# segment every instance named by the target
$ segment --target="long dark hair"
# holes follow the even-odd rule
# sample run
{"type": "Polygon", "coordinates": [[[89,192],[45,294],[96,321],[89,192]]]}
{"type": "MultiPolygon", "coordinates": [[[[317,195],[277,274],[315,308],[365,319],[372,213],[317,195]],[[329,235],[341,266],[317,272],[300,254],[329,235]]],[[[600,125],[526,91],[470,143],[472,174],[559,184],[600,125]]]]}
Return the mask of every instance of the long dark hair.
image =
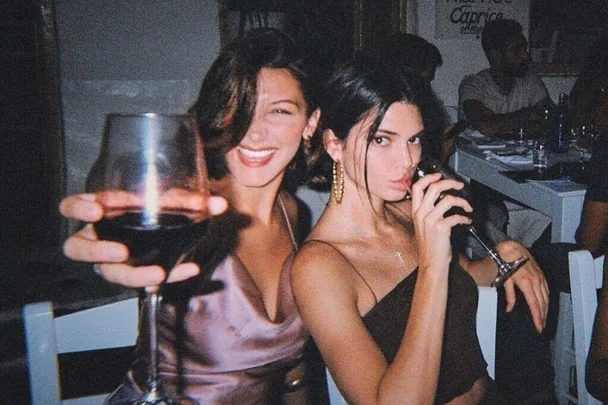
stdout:
{"type": "Polygon", "coordinates": [[[308,178],[311,187],[319,188],[326,187],[330,182],[331,166],[333,162],[325,150],[323,143],[323,131],[332,130],[336,137],[341,140],[345,140],[354,126],[372,113],[373,121],[367,134],[365,154],[366,160],[364,176],[366,188],[368,188],[367,167],[367,154],[371,143],[389,107],[396,102],[404,102],[418,106],[418,99],[421,87],[421,81],[419,77],[398,71],[377,59],[367,56],[359,55],[350,61],[336,68],[334,72],[323,87],[319,95],[319,106],[321,110],[321,118],[318,129],[311,141],[308,178]]]}
{"type": "Polygon", "coordinates": [[[196,117],[201,135],[205,144],[205,154],[210,177],[218,180],[229,173],[225,158],[226,153],[240,143],[251,123],[257,96],[257,76],[262,68],[286,68],[298,83],[307,104],[307,113],[311,114],[314,109],[313,99],[309,87],[307,74],[303,70],[303,61],[299,50],[295,43],[287,34],[272,28],[258,28],[247,32],[224,47],[210,68],[202,83],[198,98],[189,111],[196,117]]]}

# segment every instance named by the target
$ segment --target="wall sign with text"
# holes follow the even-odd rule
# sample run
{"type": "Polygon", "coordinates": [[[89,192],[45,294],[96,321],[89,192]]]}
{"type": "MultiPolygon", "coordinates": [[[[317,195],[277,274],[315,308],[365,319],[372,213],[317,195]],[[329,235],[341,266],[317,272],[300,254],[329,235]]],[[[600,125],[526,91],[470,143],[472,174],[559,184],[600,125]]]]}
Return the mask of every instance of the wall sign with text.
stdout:
{"type": "Polygon", "coordinates": [[[520,20],[522,15],[528,10],[529,0],[436,0],[436,13],[435,38],[440,39],[475,39],[479,37],[485,23],[492,20],[509,18],[511,19],[520,20]]]}

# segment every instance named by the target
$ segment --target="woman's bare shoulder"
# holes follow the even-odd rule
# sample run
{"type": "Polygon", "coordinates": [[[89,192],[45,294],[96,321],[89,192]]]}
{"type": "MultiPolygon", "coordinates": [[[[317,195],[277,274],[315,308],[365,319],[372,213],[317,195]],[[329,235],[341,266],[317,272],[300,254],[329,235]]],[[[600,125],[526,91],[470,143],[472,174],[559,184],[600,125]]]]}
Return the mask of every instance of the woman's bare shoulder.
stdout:
{"type": "Polygon", "coordinates": [[[330,242],[318,239],[308,239],[298,250],[292,266],[290,278],[292,291],[303,317],[310,318],[319,308],[347,308],[357,311],[358,293],[355,273],[350,263],[342,253],[330,242]]]}
{"type": "Polygon", "coordinates": [[[323,235],[313,231],[299,249],[294,260],[292,271],[292,278],[308,278],[313,277],[325,282],[331,282],[344,280],[346,275],[352,272],[352,266],[348,260],[339,249],[338,242],[323,237],[323,235]]]}

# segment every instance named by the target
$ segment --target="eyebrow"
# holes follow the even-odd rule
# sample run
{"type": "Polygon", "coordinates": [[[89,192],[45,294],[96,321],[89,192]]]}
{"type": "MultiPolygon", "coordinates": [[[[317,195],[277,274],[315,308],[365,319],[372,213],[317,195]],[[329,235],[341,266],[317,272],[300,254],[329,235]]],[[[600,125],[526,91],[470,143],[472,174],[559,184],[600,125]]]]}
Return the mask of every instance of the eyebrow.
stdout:
{"type": "Polygon", "coordinates": [[[278,100],[271,102],[271,105],[274,105],[283,103],[287,103],[300,107],[301,105],[302,104],[297,101],[292,99],[282,99],[278,100]]]}
{"type": "MultiPolygon", "coordinates": [[[[392,131],[380,128],[379,128],[377,132],[380,133],[380,132],[388,135],[397,136],[399,135],[399,133],[392,131]]],[[[422,130],[412,136],[412,137],[416,136],[420,136],[424,134],[425,132],[425,130],[423,128],[422,130]]]]}

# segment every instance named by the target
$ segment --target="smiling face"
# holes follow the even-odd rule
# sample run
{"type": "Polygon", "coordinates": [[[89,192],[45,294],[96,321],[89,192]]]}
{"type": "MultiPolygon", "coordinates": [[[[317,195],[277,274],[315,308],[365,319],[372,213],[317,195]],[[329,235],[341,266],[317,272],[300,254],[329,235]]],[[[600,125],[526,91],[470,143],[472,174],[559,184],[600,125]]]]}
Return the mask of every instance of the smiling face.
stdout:
{"type": "Polygon", "coordinates": [[[272,182],[280,182],[287,166],[294,158],[304,134],[312,134],[316,127],[317,114],[307,117],[307,105],[298,83],[287,69],[278,69],[262,68],[257,77],[257,99],[250,126],[238,146],[230,150],[226,155],[226,160],[232,177],[240,184],[247,187],[262,187],[272,182]]]}
{"type": "Polygon", "coordinates": [[[355,184],[360,191],[367,192],[365,184],[365,171],[367,170],[369,194],[387,201],[397,201],[403,199],[411,189],[412,178],[414,169],[420,160],[422,151],[420,139],[423,129],[422,119],[418,107],[412,104],[399,102],[391,105],[386,112],[377,131],[373,136],[366,155],[367,142],[369,129],[375,116],[373,113],[355,125],[350,131],[345,143],[341,159],[344,164],[346,177],[355,184]]]}

